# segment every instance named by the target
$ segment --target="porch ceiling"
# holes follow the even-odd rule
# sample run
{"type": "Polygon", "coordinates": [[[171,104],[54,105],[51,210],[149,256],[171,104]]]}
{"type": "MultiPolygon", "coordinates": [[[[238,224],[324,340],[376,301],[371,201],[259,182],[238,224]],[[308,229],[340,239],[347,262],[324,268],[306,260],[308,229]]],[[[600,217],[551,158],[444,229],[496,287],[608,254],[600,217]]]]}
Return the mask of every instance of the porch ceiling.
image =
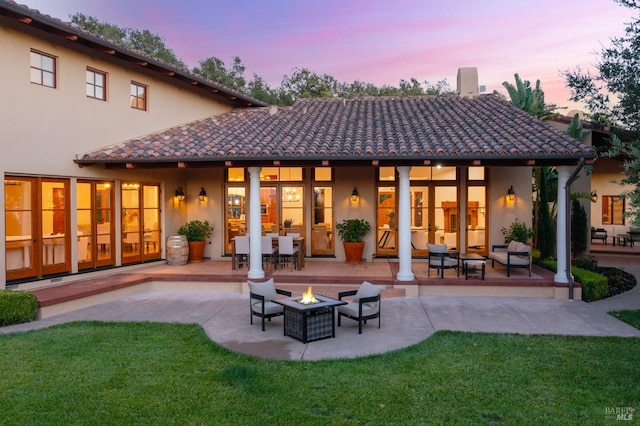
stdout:
{"type": "Polygon", "coordinates": [[[289,108],[269,107],[237,110],[226,114],[188,123],[93,151],[78,155],[75,161],[81,165],[102,164],[106,167],[152,168],[171,167],[238,167],[252,165],[311,165],[342,166],[358,164],[377,165],[474,165],[493,166],[572,165],[584,157],[589,163],[597,157],[594,150],[493,95],[484,95],[474,98],[448,97],[391,97],[348,99],[301,99],[289,108]]]}

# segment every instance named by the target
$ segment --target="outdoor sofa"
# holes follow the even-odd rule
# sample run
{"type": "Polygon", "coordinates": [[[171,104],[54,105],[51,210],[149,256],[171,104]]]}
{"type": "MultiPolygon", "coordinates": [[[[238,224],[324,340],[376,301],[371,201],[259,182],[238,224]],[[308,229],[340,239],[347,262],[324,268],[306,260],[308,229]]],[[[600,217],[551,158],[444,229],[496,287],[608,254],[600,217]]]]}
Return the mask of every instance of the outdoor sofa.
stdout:
{"type": "Polygon", "coordinates": [[[531,254],[531,247],[521,242],[512,241],[507,245],[492,245],[492,251],[488,254],[492,262],[492,267],[495,267],[495,261],[507,267],[507,277],[509,277],[511,268],[527,268],[529,273],[529,277],[531,277],[531,265],[532,261],[531,254]]]}

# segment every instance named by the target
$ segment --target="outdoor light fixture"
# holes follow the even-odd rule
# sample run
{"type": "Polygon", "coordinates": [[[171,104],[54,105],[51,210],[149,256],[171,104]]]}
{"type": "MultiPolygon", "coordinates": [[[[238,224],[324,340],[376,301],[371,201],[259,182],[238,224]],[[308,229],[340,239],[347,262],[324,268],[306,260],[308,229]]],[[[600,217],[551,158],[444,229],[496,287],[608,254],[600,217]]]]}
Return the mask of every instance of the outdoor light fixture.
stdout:
{"type": "Polygon", "coordinates": [[[594,189],[591,193],[591,198],[592,202],[597,202],[598,198],[597,192],[594,189]]]}
{"type": "Polygon", "coordinates": [[[351,195],[351,201],[355,203],[358,202],[359,198],[359,195],[356,187],[354,187],[354,188],[351,195]]]}
{"type": "Polygon", "coordinates": [[[186,197],[185,193],[183,191],[182,187],[178,187],[175,191],[175,198],[179,201],[184,201],[184,200],[186,197]]]}
{"type": "Polygon", "coordinates": [[[511,185],[507,192],[507,199],[512,202],[515,201],[516,198],[516,194],[513,189],[513,185],[512,187],[511,185]]]}
{"type": "Polygon", "coordinates": [[[202,186],[198,196],[200,201],[204,202],[206,199],[207,195],[205,190],[202,186]]]}

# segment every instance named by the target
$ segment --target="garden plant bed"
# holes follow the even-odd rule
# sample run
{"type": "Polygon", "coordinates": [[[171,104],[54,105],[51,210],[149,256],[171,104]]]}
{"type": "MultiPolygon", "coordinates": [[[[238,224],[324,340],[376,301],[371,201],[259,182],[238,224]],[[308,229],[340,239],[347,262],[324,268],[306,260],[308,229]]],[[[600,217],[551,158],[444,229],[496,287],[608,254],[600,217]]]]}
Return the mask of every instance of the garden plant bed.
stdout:
{"type": "Polygon", "coordinates": [[[608,278],[609,280],[609,292],[607,297],[609,297],[626,292],[634,288],[637,283],[635,276],[618,268],[610,267],[598,267],[598,273],[608,278]],[[618,280],[612,280],[609,278],[617,276],[618,280]]]}

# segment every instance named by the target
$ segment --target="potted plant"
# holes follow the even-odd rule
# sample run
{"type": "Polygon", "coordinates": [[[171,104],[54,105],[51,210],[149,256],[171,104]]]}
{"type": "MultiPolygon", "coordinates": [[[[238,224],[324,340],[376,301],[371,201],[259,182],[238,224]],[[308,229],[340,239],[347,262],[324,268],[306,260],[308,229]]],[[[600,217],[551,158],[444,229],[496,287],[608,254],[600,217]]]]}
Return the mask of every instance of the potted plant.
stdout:
{"type": "Polygon", "coordinates": [[[527,243],[533,235],[533,228],[528,228],[525,223],[521,222],[517,219],[511,224],[509,228],[503,227],[501,231],[505,239],[505,243],[508,243],[512,241],[516,241],[524,243],[527,243]]]}
{"type": "Polygon", "coordinates": [[[291,227],[295,221],[294,219],[288,218],[284,220],[284,227],[287,228],[291,228],[291,227]]]}
{"type": "Polygon", "coordinates": [[[347,263],[361,263],[364,249],[364,241],[361,239],[371,230],[371,226],[368,221],[361,219],[344,219],[341,223],[337,223],[336,226],[338,236],[342,239],[347,263]]]}
{"type": "Polygon", "coordinates": [[[213,232],[214,228],[210,225],[208,221],[192,220],[179,228],[178,234],[186,236],[189,246],[189,262],[203,262],[205,242],[210,237],[213,232]]]}

